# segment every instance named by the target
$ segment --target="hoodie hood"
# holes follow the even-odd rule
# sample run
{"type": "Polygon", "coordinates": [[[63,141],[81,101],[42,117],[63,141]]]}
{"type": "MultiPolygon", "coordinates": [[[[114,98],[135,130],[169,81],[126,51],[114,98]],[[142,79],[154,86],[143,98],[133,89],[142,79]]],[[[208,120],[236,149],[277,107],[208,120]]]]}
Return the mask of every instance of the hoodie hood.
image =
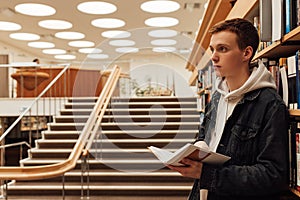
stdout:
{"type": "Polygon", "coordinates": [[[254,90],[268,87],[276,89],[276,86],[275,81],[272,75],[267,69],[265,65],[260,61],[259,60],[259,65],[258,67],[254,67],[250,76],[246,82],[239,88],[230,92],[224,79],[218,77],[216,80],[216,89],[223,97],[223,98],[228,100],[229,101],[242,97],[245,94],[254,90]]]}
{"type": "Polygon", "coordinates": [[[230,92],[228,88],[225,80],[221,78],[216,78],[216,89],[221,95],[218,105],[217,112],[215,128],[211,136],[211,139],[209,143],[209,147],[211,150],[216,152],[219,143],[227,120],[232,114],[235,107],[239,101],[243,98],[245,94],[251,91],[261,88],[271,87],[272,88],[276,88],[275,82],[271,74],[260,60],[259,62],[259,66],[254,68],[253,69],[251,74],[247,81],[239,88],[230,92]]]}

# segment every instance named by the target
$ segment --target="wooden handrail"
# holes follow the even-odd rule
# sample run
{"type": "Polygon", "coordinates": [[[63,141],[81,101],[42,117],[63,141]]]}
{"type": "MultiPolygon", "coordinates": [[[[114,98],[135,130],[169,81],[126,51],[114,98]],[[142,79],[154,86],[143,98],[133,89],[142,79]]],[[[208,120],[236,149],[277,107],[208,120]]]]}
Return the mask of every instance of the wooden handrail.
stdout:
{"type": "Polygon", "coordinates": [[[93,129],[92,133],[90,135],[89,139],[85,148],[83,152],[83,156],[87,156],[97,133],[99,129],[100,124],[105,113],[107,107],[109,103],[115,87],[119,78],[121,75],[120,71],[118,72],[117,72],[116,76],[112,77],[113,78],[112,83],[110,86],[111,88],[108,93],[107,97],[103,99],[104,101],[104,103],[93,129]]]}
{"type": "Polygon", "coordinates": [[[120,68],[117,66],[115,66],[106,83],[99,97],[89,118],[86,123],[75,145],[74,146],[72,151],[67,159],[63,161],[58,163],[40,166],[16,167],[8,167],[6,166],[0,167],[0,180],[33,180],[49,178],[60,176],[66,172],[72,169],[76,166],[77,160],[80,158],[88,140],[90,138],[91,132],[96,121],[98,117],[99,112],[102,111],[104,100],[108,98],[111,90],[113,90],[115,86],[114,82],[119,78],[120,72],[120,68]]]}

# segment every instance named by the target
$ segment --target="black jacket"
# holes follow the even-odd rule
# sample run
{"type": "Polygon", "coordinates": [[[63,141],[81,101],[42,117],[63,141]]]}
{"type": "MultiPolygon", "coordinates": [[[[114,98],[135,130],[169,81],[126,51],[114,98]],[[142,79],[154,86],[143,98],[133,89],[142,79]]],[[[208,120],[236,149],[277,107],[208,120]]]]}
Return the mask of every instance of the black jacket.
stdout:
{"type": "MultiPolygon", "coordinates": [[[[199,199],[199,189],[208,189],[208,200],[232,200],[237,199],[241,200],[252,199],[273,199],[279,198],[280,192],[287,189],[288,171],[288,126],[289,116],[287,108],[275,89],[267,88],[264,88],[248,92],[241,101],[236,106],[232,114],[226,122],[222,136],[216,152],[232,157],[222,166],[215,166],[204,164],[203,166],[201,178],[195,181],[194,185],[189,197],[190,200],[199,199]]],[[[211,131],[215,125],[216,115],[220,93],[215,92],[211,101],[206,108],[205,117],[200,127],[198,140],[203,140],[209,145],[211,131]]]]}

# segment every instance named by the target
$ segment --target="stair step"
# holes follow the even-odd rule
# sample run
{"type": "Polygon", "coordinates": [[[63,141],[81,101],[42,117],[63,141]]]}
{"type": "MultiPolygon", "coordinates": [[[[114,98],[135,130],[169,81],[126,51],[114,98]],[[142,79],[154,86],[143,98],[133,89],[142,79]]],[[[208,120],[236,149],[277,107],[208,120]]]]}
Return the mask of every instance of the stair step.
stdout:
{"type": "MultiPolygon", "coordinates": [[[[164,116],[170,114],[178,115],[181,114],[198,114],[196,108],[173,108],[153,109],[148,109],[150,108],[141,109],[137,108],[139,109],[106,109],[106,115],[112,115],[110,114],[117,115],[149,115],[150,112],[152,116],[153,115],[162,115],[164,116]]],[[[89,115],[92,111],[92,109],[61,109],[60,111],[61,115],[89,115]]]]}
{"type": "MultiPolygon", "coordinates": [[[[140,138],[132,139],[104,139],[98,138],[100,139],[95,140],[92,148],[99,148],[97,147],[106,148],[111,148],[115,147],[124,148],[146,148],[149,146],[154,145],[161,148],[165,146],[167,146],[170,148],[176,148],[176,149],[181,147],[187,143],[193,142],[193,139],[138,139],[140,138]]],[[[36,140],[36,145],[39,149],[46,148],[50,149],[57,148],[73,148],[77,140],[73,139],[74,140],[68,139],[63,140],[61,139],[46,140],[44,139],[40,139],[36,140]]]]}
{"type": "MultiPolygon", "coordinates": [[[[196,115],[183,115],[185,116],[179,115],[168,115],[163,117],[158,115],[133,115],[129,118],[125,115],[108,115],[110,116],[104,115],[102,121],[103,122],[113,122],[111,121],[120,122],[158,122],[162,121],[171,122],[182,121],[186,122],[190,121],[197,122],[199,121],[199,114],[194,114],[196,115]]],[[[83,115],[85,116],[76,116],[66,115],[64,116],[58,116],[54,117],[54,122],[59,123],[85,123],[87,120],[89,116],[83,115]]]]}
{"type": "Polygon", "coordinates": [[[114,102],[118,101],[119,102],[158,102],[162,101],[175,102],[196,102],[196,98],[194,97],[175,97],[165,96],[167,97],[162,96],[158,97],[154,96],[153,97],[149,96],[150,97],[133,97],[125,98],[117,97],[113,97],[112,100],[114,102]]]}
{"type": "MultiPolygon", "coordinates": [[[[148,149],[147,148],[143,149],[139,149],[129,148],[126,149],[122,148],[122,149],[116,146],[113,147],[115,148],[109,149],[90,149],[90,153],[92,157],[94,157],[106,159],[110,158],[117,159],[122,159],[120,158],[127,159],[144,159],[142,158],[154,159],[156,158],[152,152],[148,149]]],[[[32,158],[68,158],[72,150],[72,149],[63,148],[59,149],[55,148],[56,149],[42,149],[34,148],[28,151],[30,152],[32,158]]],[[[175,151],[177,149],[167,149],[171,151],[175,151]]]]}
{"type": "MultiPolygon", "coordinates": [[[[98,170],[94,169],[94,170],[85,171],[79,170],[73,170],[69,172],[65,173],[65,181],[76,182],[80,182],[82,178],[86,181],[86,178],[89,177],[89,181],[94,182],[107,182],[105,183],[114,182],[117,178],[118,182],[149,182],[151,181],[155,183],[160,182],[189,182],[193,181],[189,178],[186,178],[177,172],[174,172],[170,170],[162,170],[154,172],[149,171],[149,172],[128,171],[124,172],[120,172],[112,170],[98,170]]],[[[31,181],[30,182],[57,182],[62,180],[62,177],[57,177],[53,178],[41,180],[31,181]]],[[[29,181],[21,181],[23,182],[27,182],[29,181]]]]}
{"type": "MultiPolygon", "coordinates": [[[[117,193],[119,195],[149,195],[182,195],[187,196],[187,195],[191,189],[191,183],[163,183],[155,184],[147,182],[139,183],[138,185],[133,183],[132,184],[128,183],[113,182],[109,183],[101,182],[90,183],[88,187],[85,183],[82,187],[80,184],[69,182],[64,184],[64,190],[66,195],[81,195],[81,189],[85,190],[89,189],[90,195],[113,195],[117,193]]],[[[61,182],[53,183],[44,183],[40,182],[36,185],[28,183],[20,182],[21,183],[17,183],[8,185],[8,195],[21,195],[36,194],[37,192],[42,195],[48,195],[61,194],[62,192],[63,186],[61,182]]]]}
{"type": "MultiPolygon", "coordinates": [[[[119,171],[155,171],[163,169],[167,169],[168,168],[157,159],[144,159],[146,158],[140,159],[106,159],[102,159],[98,158],[100,159],[88,159],[89,169],[105,170],[109,169],[113,169],[119,171]]],[[[37,166],[42,165],[53,164],[58,163],[64,161],[64,159],[52,158],[53,159],[33,158],[27,158],[20,161],[20,165],[23,166],[37,166]]],[[[77,161],[77,163],[75,169],[82,169],[82,166],[85,166],[84,161],[81,159],[77,161]]]]}
{"type": "MultiPolygon", "coordinates": [[[[133,123],[117,122],[104,122],[106,123],[101,123],[101,126],[102,130],[138,130],[136,129],[145,130],[163,130],[170,129],[168,130],[181,129],[193,129],[191,130],[197,129],[199,123],[197,122],[137,122],[133,123]]],[[[85,123],[48,123],[48,129],[51,130],[82,130],[84,127],[85,123]]]]}
{"type": "MultiPolygon", "coordinates": [[[[198,130],[142,130],[144,131],[136,130],[102,130],[101,132],[106,138],[115,139],[125,139],[146,138],[150,138],[154,139],[165,138],[167,139],[174,138],[178,139],[183,138],[194,138],[198,134],[198,130]]],[[[48,130],[42,132],[42,137],[45,139],[77,139],[79,135],[82,132],[78,131],[52,131],[48,130]]]]}

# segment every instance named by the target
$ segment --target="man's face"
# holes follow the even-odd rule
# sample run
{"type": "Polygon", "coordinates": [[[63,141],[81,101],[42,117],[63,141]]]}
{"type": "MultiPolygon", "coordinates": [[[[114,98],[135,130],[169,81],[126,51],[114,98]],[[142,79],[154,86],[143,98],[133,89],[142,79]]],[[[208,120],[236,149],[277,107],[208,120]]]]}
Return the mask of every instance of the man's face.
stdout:
{"type": "Polygon", "coordinates": [[[237,43],[237,38],[236,34],[228,31],[222,31],[212,35],[210,43],[210,47],[212,54],[211,60],[212,60],[216,74],[217,76],[221,77],[230,78],[234,78],[238,77],[243,64],[245,64],[243,60],[244,51],[240,50],[237,43]]]}

